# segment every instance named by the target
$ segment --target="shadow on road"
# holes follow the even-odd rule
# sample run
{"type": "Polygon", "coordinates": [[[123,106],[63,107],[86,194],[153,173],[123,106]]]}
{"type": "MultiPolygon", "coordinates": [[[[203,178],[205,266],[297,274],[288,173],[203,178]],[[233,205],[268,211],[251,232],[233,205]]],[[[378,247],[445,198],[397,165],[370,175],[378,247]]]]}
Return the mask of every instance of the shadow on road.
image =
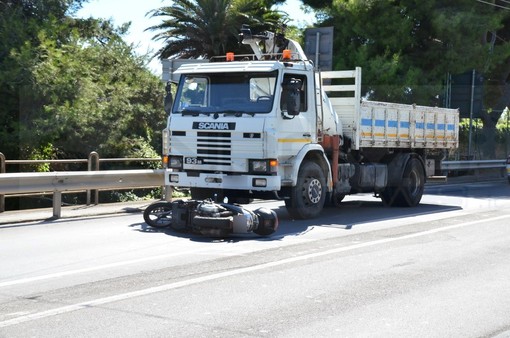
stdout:
{"type": "Polygon", "coordinates": [[[261,237],[254,234],[232,236],[220,239],[206,237],[191,233],[181,233],[170,230],[153,230],[144,223],[139,223],[131,226],[139,227],[139,231],[150,233],[164,233],[169,235],[187,238],[193,241],[206,242],[234,242],[246,240],[269,241],[279,240],[291,236],[299,236],[311,231],[318,227],[324,227],[342,230],[349,230],[362,224],[379,222],[417,216],[462,210],[462,206],[441,202],[440,196],[446,197],[478,199],[510,199],[510,187],[505,180],[496,182],[462,183],[430,185],[426,186],[424,197],[433,197],[435,203],[422,203],[416,207],[410,208],[401,208],[387,207],[378,199],[370,197],[367,201],[367,194],[355,195],[349,197],[338,207],[325,208],[319,217],[311,220],[292,220],[282,202],[273,203],[272,209],[277,213],[279,220],[279,230],[270,237],[261,237]]]}
{"type": "Polygon", "coordinates": [[[342,230],[349,230],[357,225],[365,223],[370,223],[429,214],[452,211],[461,209],[460,207],[454,206],[427,204],[422,204],[413,208],[396,208],[384,206],[383,202],[375,200],[373,201],[350,201],[342,202],[339,207],[335,207],[325,208],[319,218],[308,220],[292,220],[283,206],[277,209],[277,213],[280,220],[280,227],[278,233],[280,236],[297,235],[311,230],[315,227],[323,227],[334,228],[342,230]]]}
{"type": "Polygon", "coordinates": [[[129,225],[139,231],[145,233],[160,233],[181,238],[186,238],[192,241],[208,243],[227,242],[237,242],[247,240],[254,241],[269,241],[280,240],[286,237],[293,236],[299,236],[311,231],[316,227],[323,227],[334,228],[342,230],[349,230],[359,224],[377,222],[401,218],[411,217],[421,215],[452,211],[461,209],[460,207],[454,206],[427,204],[422,204],[413,208],[395,208],[387,207],[380,201],[374,199],[374,201],[348,201],[341,203],[340,207],[325,208],[320,217],[309,220],[297,220],[291,219],[284,205],[272,209],[277,213],[279,220],[279,227],[277,232],[271,236],[263,237],[254,234],[238,235],[234,235],[223,238],[212,238],[204,236],[188,231],[175,231],[169,228],[163,229],[156,229],[152,228],[143,222],[129,225]]]}

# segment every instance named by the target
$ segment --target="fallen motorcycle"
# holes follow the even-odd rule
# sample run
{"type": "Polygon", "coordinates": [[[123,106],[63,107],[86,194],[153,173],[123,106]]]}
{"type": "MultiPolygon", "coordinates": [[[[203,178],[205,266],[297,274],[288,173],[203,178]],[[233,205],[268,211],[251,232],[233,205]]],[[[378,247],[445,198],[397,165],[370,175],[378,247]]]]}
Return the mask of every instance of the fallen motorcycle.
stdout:
{"type": "Polygon", "coordinates": [[[224,237],[231,235],[253,233],[262,236],[268,236],[274,233],[278,227],[278,219],[275,212],[267,208],[260,208],[253,211],[244,208],[238,205],[225,203],[219,203],[215,202],[210,199],[204,200],[177,200],[172,202],[160,201],[151,204],[144,211],[143,216],[146,223],[150,226],[156,228],[164,228],[169,227],[176,231],[190,231],[211,237],[224,237]]]}

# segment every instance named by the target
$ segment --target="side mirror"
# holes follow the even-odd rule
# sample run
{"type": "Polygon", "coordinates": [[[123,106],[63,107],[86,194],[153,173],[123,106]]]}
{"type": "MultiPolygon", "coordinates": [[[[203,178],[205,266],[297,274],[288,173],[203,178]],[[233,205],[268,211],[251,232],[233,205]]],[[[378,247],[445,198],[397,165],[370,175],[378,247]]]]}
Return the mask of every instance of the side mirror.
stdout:
{"type": "Polygon", "coordinates": [[[165,88],[166,94],[164,100],[164,110],[168,115],[170,114],[173,103],[173,97],[171,91],[171,83],[172,82],[168,81],[165,88]]]}
{"type": "Polygon", "coordinates": [[[300,111],[301,94],[300,89],[302,84],[302,80],[293,78],[291,78],[282,85],[283,89],[282,101],[282,107],[286,107],[287,115],[294,116],[299,115],[300,111]]]}

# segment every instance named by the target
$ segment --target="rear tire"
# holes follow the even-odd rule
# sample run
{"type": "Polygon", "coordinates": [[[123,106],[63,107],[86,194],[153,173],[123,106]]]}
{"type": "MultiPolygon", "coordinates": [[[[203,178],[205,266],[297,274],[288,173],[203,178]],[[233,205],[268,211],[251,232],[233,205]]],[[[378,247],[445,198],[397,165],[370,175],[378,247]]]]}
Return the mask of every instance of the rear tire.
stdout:
{"type": "Polygon", "coordinates": [[[285,200],[285,205],[290,216],[295,219],[309,219],[318,216],[322,210],[324,206],[326,198],[326,182],[325,175],[322,169],[317,163],[309,161],[304,161],[300,167],[296,186],[291,189],[291,195],[289,200],[285,200]]]}
{"type": "Polygon", "coordinates": [[[418,205],[421,200],[424,190],[425,178],[424,169],[421,162],[418,158],[410,158],[404,170],[401,181],[397,187],[386,187],[384,191],[381,194],[382,201],[387,205],[394,207],[413,207],[418,205]]]}

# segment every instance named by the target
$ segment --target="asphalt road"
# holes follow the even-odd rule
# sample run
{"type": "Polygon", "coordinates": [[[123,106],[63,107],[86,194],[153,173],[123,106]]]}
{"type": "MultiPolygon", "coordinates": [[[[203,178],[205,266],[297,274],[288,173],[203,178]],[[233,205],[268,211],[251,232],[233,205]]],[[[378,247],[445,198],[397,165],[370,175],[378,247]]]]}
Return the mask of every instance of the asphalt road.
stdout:
{"type": "Polygon", "coordinates": [[[250,207],[268,206],[277,211],[280,218],[280,228],[274,236],[265,238],[249,235],[216,240],[193,235],[151,230],[144,224],[141,214],[131,214],[15,224],[0,227],[0,337],[358,337],[510,337],[510,187],[504,180],[499,182],[429,186],[420,206],[413,208],[388,208],[369,195],[349,196],[340,208],[326,209],[320,218],[310,221],[290,221],[281,202],[258,203],[250,207]]]}

